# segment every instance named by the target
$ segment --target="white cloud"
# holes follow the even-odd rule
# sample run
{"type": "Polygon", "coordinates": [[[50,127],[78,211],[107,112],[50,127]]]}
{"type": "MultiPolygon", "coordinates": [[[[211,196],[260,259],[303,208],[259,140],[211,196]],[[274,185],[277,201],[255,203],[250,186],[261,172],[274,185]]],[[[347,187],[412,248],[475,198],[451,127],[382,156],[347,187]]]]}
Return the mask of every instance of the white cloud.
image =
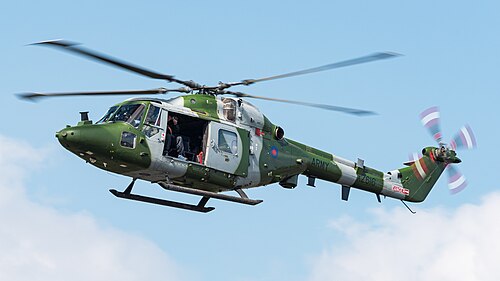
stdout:
{"type": "Polygon", "coordinates": [[[379,210],[373,212],[370,222],[359,223],[348,217],[343,217],[332,222],[331,226],[342,233],[344,241],[337,243],[310,262],[314,263],[310,280],[381,280],[385,281],[398,280],[412,281],[417,280],[428,280],[453,281],[500,280],[500,223],[498,217],[500,213],[500,192],[487,195],[479,205],[466,204],[451,212],[443,209],[420,210],[415,216],[400,208],[396,208],[388,212],[379,210]]]}
{"type": "Polygon", "coordinates": [[[27,175],[30,166],[42,163],[44,153],[24,143],[0,136],[0,279],[12,281],[23,280],[181,280],[179,267],[156,245],[140,237],[126,233],[116,229],[99,225],[93,217],[86,213],[63,213],[53,208],[41,205],[31,201],[26,197],[22,179],[27,175]]]}

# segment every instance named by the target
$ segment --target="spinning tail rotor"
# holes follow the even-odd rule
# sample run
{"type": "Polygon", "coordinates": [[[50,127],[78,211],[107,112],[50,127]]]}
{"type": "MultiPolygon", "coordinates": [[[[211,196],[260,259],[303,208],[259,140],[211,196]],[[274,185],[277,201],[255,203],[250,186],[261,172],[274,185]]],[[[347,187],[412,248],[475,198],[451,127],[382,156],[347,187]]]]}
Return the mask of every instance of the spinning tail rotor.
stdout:
{"type": "Polygon", "coordinates": [[[451,141],[450,144],[451,148],[454,150],[463,148],[468,149],[472,149],[476,147],[477,146],[476,142],[475,137],[470,126],[466,125],[465,127],[464,125],[451,141]]]}
{"type": "Polygon", "coordinates": [[[442,143],[442,135],[440,127],[440,113],[438,107],[431,107],[421,113],[420,116],[422,124],[427,128],[436,142],[441,145],[442,143]]]}
{"type": "MultiPolygon", "coordinates": [[[[472,130],[468,125],[462,127],[448,145],[442,141],[442,135],[440,125],[440,113],[439,108],[434,106],[423,111],[420,115],[421,122],[428,130],[433,138],[439,145],[439,149],[436,149],[431,155],[431,160],[445,162],[449,174],[448,186],[452,194],[456,194],[462,190],[467,186],[467,180],[452,164],[460,163],[461,161],[456,155],[455,149],[474,149],[477,145],[476,140],[472,130]]],[[[418,159],[415,159],[415,154],[409,158],[413,162],[412,166],[417,171],[420,176],[425,175],[426,171],[420,166],[418,159]]]]}
{"type": "Polygon", "coordinates": [[[451,194],[455,194],[459,192],[464,189],[467,185],[467,181],[463,175],[457,169],[450,165],[448,165],[447,168],[449,178],[448,180],[448,184],[450,191],[451,194]]]}

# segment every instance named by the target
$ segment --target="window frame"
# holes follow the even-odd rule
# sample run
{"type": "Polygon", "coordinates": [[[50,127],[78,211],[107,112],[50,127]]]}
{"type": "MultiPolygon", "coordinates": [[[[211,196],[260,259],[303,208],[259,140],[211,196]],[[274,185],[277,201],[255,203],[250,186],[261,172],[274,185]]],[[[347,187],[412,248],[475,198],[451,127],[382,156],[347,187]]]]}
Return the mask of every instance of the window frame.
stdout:
{"type": "Polygon", "coordinates": [[[162,123],[162,119],[163,111],[167,112],[161,107],[160,107],[150,103],[143,122],[142,132],[144,133],[147,138],[152,138],[160,133],[164,134],[164,130],[161,123],[162,123]],[[156,120],[151,120],[152,122],[151,124],[148,119],[149,114],[152,109],[152,107],[159,110],[155,119],[156,120]],[[156,133],[152,133],[155,129],[156,133]]]}
{"type": "Polygon", "coordinates": [[[137,140],[137,135],[134,133],[126,131],[123,131],[121,135],[120,142],[120,146],[124,148],[130,149],[134,149],[136,148],[137,140]],[[133,135],[132,147],[128,146],[123,144],[127,144],[124,140],[123,141],[125,133],[126,134],[133,135]]]}

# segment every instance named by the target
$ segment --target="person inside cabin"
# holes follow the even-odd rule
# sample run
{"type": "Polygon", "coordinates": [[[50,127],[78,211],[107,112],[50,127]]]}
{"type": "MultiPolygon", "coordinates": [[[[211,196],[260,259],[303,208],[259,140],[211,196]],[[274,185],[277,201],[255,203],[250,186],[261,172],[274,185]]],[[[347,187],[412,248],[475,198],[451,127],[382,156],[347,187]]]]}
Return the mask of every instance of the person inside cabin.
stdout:
{"type": "Polygon", "coordinates": [[[167,151],[170,151],[174,149],[174,142],[175,144],[175,156],[179,158],[184,160],[186,159],[184,155],[184,145],[182,136],[180,134],[180,128],[179,121],[177,116],[170,116],[169,114],[168,118],[167,127],[167,144],[166,142],[167,151]]]}
{"type": "Polygon", "coordinates": [[[203,151],[201,147],[200,146],[198,154],[196,156],[196,161],[201,164],[203,164],[203,151]]]}

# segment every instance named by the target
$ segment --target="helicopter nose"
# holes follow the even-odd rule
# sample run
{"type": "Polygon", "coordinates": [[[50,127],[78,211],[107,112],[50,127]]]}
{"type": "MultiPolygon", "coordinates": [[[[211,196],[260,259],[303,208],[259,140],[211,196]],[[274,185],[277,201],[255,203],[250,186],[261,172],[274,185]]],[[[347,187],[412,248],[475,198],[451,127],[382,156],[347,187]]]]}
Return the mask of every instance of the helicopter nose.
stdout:
{"type": "Polygon", "coordinates": [[[151,163],[150,152],[147,144],[142,137],[130,132],[130,124],[123,123],[118,123],[99,125],[94,125],[88,124],[73,126],[69,126],[54,134],[64,148],[86,161],[100,168],[114,172],[127,170],[129,171],[143,169],[149,167],[151,163]],[[132,147],[122,144],[122,139],[124,135],[129,137],[133,136],[132,147]]]}
{"type": "Polygon", "coordinates": [[[69,128],[62,129],[62,130],[56,133],[56,138],[58,139],[62,146],[69,150],[71,150],[70,148],[77,146],[80,146],[82,143],[80,129],[76,128],[69,127],[69,128]]]}
{"type": "Polygon", "coordinates": [[[84,150],[86,145],[85,136],[86,135],[81,128],[75,127],[68,127],[56,133],[56,137],[59,141],[62,146],[69,150],[74,152],[76,150],[84,150]]]}
{"type": "Polygon", "coordinates": [[[100,152],[102,151],[96,151],[106,147],[106,145],[101,137],[95,137],[102,135],[100,131],[96,128],[88,126],[76,126],[74,127],[68,127],[56,133],[56,138],[59,140],[60,144],[68,150],[76,154],[82,153],[87,153],[87,152],[91,154],[100,152]]]}
{"type": "Polygon", "coordinates": [[[105,133],[101,128],[90,125],[77,125],[77,126],[65,128],[56,133],[56,137],[64,148],[88,162],[95,165],[104,165],[112,158],[112,152],[108,145],[113,141],[106,137],[105,133]]]}

